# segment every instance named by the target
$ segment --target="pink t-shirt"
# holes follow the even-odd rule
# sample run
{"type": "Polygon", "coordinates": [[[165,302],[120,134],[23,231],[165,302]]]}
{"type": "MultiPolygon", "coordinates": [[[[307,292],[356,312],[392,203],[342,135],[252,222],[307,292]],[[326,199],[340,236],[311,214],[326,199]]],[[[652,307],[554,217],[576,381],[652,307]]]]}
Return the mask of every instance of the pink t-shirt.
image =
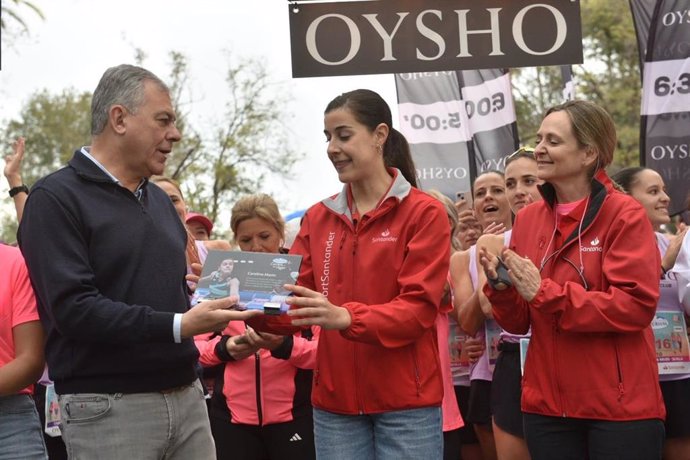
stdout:
{"type": "Polygon", "coordinates": [[[439,346],[439,354],[444,390],[444,394],[442,402],[443,432],[450,431],[460,428],[464,425],[460,412],[454,389],[450,363],[450,352],[448,347],[449,323],[448,312],[440,312],[436,320],[436,327],[439,346]]]}
{"type": "MultiPolygon", "coordinates": [[[[0,368],[15,359],[15,348],[13,336],[13,328],[21,324],[39,319],[34,294],[29,279],[27,269],[20,251],[16,248],[0,244],[0,259],[2,267],[0,274],[0,368]]],[[[33,386],[30,386],[19,392],[28,394],[32,393],[33,386]]]]}

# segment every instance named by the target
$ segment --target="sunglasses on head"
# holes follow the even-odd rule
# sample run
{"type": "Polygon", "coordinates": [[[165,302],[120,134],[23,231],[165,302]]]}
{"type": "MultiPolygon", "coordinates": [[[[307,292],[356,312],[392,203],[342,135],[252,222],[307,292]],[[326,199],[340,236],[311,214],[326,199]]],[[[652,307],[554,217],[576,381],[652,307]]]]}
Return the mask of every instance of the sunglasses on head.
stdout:
{"type": "Polygon", "coordinates": [[[528,147],[520,147],[519,149],[507,156],[507,159],[511,159],[517,156],[522,154],[527,155],[533,158],[534,158],[535,154],[534,155],[535,150],[534,148],[528,147]]]}

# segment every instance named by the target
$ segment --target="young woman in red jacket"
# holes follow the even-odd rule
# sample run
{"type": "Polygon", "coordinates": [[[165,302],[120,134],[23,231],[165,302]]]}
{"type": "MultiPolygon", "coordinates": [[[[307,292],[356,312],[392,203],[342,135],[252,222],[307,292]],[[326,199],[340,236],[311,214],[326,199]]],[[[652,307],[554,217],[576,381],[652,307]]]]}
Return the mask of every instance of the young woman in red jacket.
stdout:
{"type": "Polygon", "coordinates": [[[584,101],[571,101],[548,110],[537,134],[536,156],[539,177],[546,182],[540,189],[544,200],[527,207],[517,214],[509,247],[499,253],[507,270],[502,269],[497,255],[483,249],[480,259],[489,281],[484,290],[493,307],[494,317],[502,328],[513,334],[523,334],[533,328],[523,378],[522,406],[526,440],[533,460],[559,458],[596,460],[605,458],[660,459],[663,446],[665,410],[658,382],[654,340],[650,324],[654,316],[659,292],[660,259],[651,225],[642,207],[632,198],[614,189],[603,168],[611,163],[616,143],[615,129],[611,117],[600,106],[584,101]]]}
{"type": "Polygon", "coordinates": [[[406,140],[392,125],[390,109],[379,95],[369,90],[357,90],[337,96],[326,108],[324,122],[328,157],[344,185],[342,192],[315,205],[307,211],[291,252],[304,255],[298,286],[287,286],[296,295],[289,300],[293,308],[288,312],[294,326],[321,326],[312,396],[317,457],[324,459],[354,459],[442,458],[443,443],[440,407],[443,393],[435,324],[444,290],[450,255],[450,227],[444,208],[437,200],[413,187],[415,172],[406,140]]]}

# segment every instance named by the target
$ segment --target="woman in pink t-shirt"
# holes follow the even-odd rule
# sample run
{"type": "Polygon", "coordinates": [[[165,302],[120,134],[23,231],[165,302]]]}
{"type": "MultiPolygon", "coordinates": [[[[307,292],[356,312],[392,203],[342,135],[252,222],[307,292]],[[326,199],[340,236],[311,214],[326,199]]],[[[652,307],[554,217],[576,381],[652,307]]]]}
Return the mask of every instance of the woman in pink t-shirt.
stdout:
{"type": "Polygon", "coordinates": [[[30,284],[27,270],[20,251],[16,248],[0,244],[0,458],[47,459],[47,456],[39,419],[32,397],[33,385],[41,375],[44,365],[44,333],[38,316],[34,294],[30,284]]]}

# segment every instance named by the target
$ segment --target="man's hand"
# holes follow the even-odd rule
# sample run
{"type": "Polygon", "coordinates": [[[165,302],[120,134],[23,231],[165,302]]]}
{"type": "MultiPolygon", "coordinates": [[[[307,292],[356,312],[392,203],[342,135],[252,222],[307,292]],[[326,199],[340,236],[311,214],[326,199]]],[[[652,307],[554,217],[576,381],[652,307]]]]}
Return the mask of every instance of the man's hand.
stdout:
{"type": "Polygon", "coordinates": [[[231,296],[222,299],[212,300],[207,300],[199,303],[187,312],[183,314],[181,325],[181,334],[182,338],[188,338],[203,333],[216,331],[224,329],[230,321],[243,321],[254,316],[262,314],[259,310],[236,311],[229,308],[237,304],[239,300],[237,296],[231,296]]]}

